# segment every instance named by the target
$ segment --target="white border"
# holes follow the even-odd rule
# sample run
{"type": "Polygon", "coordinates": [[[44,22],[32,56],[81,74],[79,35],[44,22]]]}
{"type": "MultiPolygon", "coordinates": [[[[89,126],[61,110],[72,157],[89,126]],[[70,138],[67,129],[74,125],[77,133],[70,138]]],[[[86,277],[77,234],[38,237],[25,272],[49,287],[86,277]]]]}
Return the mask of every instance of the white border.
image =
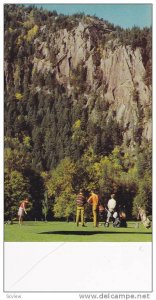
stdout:
{"type": "MultiPolygon", "coordinates": [[[[54,3],[81,3],[85,4],[89,3],[96,4],[95,1],[70,1],[48,1],[15,1],[9,0],[11,1],[4,1],[0,2],[0,16],[1,24],[0,28],[1,30],[0,35],[1,41],[1,45],[3,45],[3,4],[6,3],[54,3]]],[[[154,31],[155,33],[155,22],[156,18],[155,11],[155,5],[154,1],[106,1],[107,2],[98,0],[98,3],[114,3],[114,4],[118,3],[122,4],[131,3],[153,3],[153,12],[154,14],[153,19],[153,23],[154,31]]],[[[39,247],[38,243],[16,243],[16,253],[24,246],[30,250],[26,251],[31,251],[30,258],[32,259],[34,254],[36,251],[35,247],[39,247]]],[[[52,299],[52,297],[55,299],[79,299],[78,295],[72,294],[52,294],[46,293],[46,299],[52,299]]],[[[3,80],[3,72],[0,72],[1,80],[0,79],[1,89],[1,102],[0,119],[2,123],[0,127],[0,133],[2,138],[3,136],[3,80]]],[[[16,293],[3,293],[3,268],[0,268],[0,273],[1,277],[0,284],[0,299],[8,299],[7,295],[13,295],[16,293]]],[[[45,298],[45,294],[32,293],[22,294],[20,293],[24,299],[36,299],[40,296],[40,299],[45,298]]],[[[0,151],[1,155],[0,164],[1,183],[3,182],[3,143],[1,143],[0,146],[1,147],[0,151]]],[[[145,247],[142,243],[130,243],[131,247],[133,244],[135,251],[142,244],[143,253],[147,247],[151,243],[145,243],[145,247]]],[[[87,257],[91,259],[90,255],[95,245],[90,243],[88,245],[85,251],[89,253],[87,257]]],[[[155,165],[156,167],[155,158],[155,145],[153,142],[153,155],[154,153],[153,161],[153,165],[154,179],[155,177],[155,165]]],[[[119,254],[123,249],[123,243],[116,244],[113,246],[113,250],[118,251],[116,250],[119,246],[119,254]]],[[[154,86],[153,103],[153,126],[155,129],[155,121],[154,117],[155,113],[155,104],[154,102],[155,88],[154,86]]],[[[2,229],[3,227],[3,204],[0,209],[1,214],[0,223],[2,229]]],[[[42,252],[45,257],[51,246],[51,243],[46,243],[47,248],[42,252]]],[[[1,70],[3,70],[3,52],[1,46],[1,57],[0,62],[1,66],[1,70]]],[[[0,257],[3,258],[3,243],[0,243],[0,257]]],[[[81,252],[83,252],[83,248],[84,243],[74,243],[79,247],[81,252]]],[[[53,266],[50,266],[48,273],[50,278],[54,271],[53,266]]],[[[113,243],[107,244],[103,243],[103,247],[106,246],[106,248],[110,245],[109,253],[112,248],[113,243]]],[[[154,58],[156,53],[155,48],[155,40],[153,46],[153,56],[154,58]]],[[[74,259],[74,255],[78,256],[77,252],[73,251],[72,255],[72,259],[74,259]]],[[[13,259],[22,259],[22,256],[18,257],[14,254],[13,259]]],[[[150,295],[154,300],[155,292],[155,285],[154,287],[154,292],[150,295]]],[[[3,241],[3,230],[0,230],[1,237],[1,241],[3,241]]],[[[1,184],[1,191],[1,195],[3,195],[3,184],[1,184]]],[[[153,129],[153,141],[155,141],[155,133],[153,129]]],[[[153,183],[153,193],[155,196],[155,186],[153,183]]],[[[154,201],[153,202],[153,211],[156,211],[154,201]]],[[[9,255],[10,259],[10,263],[7,256],[8,260],[7,264],[11,264],[11,256],[9,255]]],[[[71,243],[67,243],[67,248],[71,246],[73,247],[71,243]]],[[[155,253],[155,242],[153,246],[153,253],[155,253]]],[[[66,281],[69,275],[67,271],[67,276],[64,276],[66,281]]],[[[130,258],[133,258],[133,249],[131,253],[130,258]]],[[[154,73],[153,81],[155,84],[155,71],[154,73]]],[[[101,243],[96,243],[97,251],[98,253],[98,245],[101,243]]],[[[63,253],[61,256],[61,261],[63,264],[63,253]]],[[[155,231],[154,229],[153,239],[155,240],[155,231]]],[[[155,221],[153,221],[153,228],[155,228],[155,221]]],[[[14,247],[12,242],[11,253],[14,247]]],[[[145,262],[147,258],[147,252],[145,256],[145,262]]],[[[17,275],[16,270],[14,273],[16,278],[17,275]]],[[[36,286],[35,278],[33,278],[34,283],[36,286]]],[[[135,267],[135,260],[132,261],[135,267]]],[[[154,270],[154,280],[155,278],[155,267],[154,270]]],[[[22,266],[26,269],[26,264],[22,266]]],[[[79,274],[80,278],[84,275],[79,274]]],[[[112,279],[112,285],[113,283],[115,279],[112,279]]],[[[155,255],[153,259],[155,262],[155,255]]],[[[155,59],[153,65],[154,68],[155,59]]],[[[9,248],[9,242],[7,246],[9,248]]],[[[41,247],[46,244],[42,244],[41,247]]],[[[130,259],[130,265],[132,260],[130,259]]],[[[46,266],[43,264],[43,268],[46,266]]],[[[91,274],[88,274],[89,278],[91,274]]],[[[60,259],[58,255],[58,260],[60,259]]],[[[28,265],[28,261],[26,260],[26,261],[28,265]]],[[[100,273],[101,277],[103,275],[100,273]]],[[[74,275],[73,280],[74,282],[74,275]]],[[[154,39],[154,33],[153,36],[154,39]]],[[[102,247],[99,248],[102,249],[102,247]]],[[[73,248],[72,247],[71,252],[73,248]]],[[[112,255],[113,256],[113,251],[112,255]]]]}
{"type": "Polygon", "coordinates": [[[102,242],[94,243],[67,243],[63,242],[55,243],[32,243],[30,249],[30,243],[5,243],[5,291],[9,291],[13,292],[20,291],[47,291],[52,292],[56,291],[63,292],[74,291],[72,292],[82,291],[84,292],[89,291],[100,292],[105,291],[128,292],[151,292],[152,288],[152,257],[151,253],[152,247],[151,243],[106,243],[102,242]]]}

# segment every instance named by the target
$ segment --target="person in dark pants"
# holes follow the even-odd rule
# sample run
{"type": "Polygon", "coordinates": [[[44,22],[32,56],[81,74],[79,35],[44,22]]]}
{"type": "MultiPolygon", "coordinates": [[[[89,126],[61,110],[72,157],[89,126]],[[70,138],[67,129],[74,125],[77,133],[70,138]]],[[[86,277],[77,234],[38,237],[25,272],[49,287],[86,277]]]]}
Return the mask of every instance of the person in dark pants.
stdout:
{"type": "Polygon", "coordinates": [[[78,195],[77,194],[76,202],[77,206],[76,217],[76,225],[79,226],[79,220],[81,215],[81,225],[84,227],[85,226],[84,221],[84,211],[85,207],[84,207],[86,202],[85,199],[85,198],[81,190],[80,191],[78,195]]]}

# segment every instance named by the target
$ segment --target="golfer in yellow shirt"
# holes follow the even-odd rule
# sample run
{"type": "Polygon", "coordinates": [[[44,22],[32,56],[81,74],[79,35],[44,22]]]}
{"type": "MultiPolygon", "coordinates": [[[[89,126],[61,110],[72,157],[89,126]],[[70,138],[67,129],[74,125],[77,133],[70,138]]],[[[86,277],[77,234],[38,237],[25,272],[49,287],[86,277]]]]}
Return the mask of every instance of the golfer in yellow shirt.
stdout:
{"type": "Polygon", "coordinates": [[[91,195],[87,201],[88,203],[92,205],[93,219],[93,221],[94,227],[98,227],[98,222],[97,218],[98,212],[98,207],[99,199],[98,195],[93,192],[91,192],[91,195]]]}

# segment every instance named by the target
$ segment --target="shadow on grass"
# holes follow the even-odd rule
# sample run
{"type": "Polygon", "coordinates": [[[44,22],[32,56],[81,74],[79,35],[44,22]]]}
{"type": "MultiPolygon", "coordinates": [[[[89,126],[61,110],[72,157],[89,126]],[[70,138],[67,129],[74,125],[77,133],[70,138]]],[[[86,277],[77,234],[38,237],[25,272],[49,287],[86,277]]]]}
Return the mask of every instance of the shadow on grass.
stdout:
{"type": "Polygon", "coordinates": [[[63,235],[92,235],[103,234],[101,235],[108,234],[136,234],[141,235],[143,234],[148,235],[152,233],[150,232],[125,232],[109,231],[50,231],[46,232],[41,232],[37,234],[50,234],[54,235],[58,234],[63,235]]]}

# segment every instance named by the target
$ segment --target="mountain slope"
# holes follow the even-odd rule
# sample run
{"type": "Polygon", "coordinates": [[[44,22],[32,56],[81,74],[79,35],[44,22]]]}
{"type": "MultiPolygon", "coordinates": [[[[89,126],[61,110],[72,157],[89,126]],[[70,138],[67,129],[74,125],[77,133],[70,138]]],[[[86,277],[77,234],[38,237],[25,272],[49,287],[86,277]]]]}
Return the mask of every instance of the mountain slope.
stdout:
{"type": "Polygon", "coordinates": [[[22,140],[26,137],[30,138],[31,149],[34,167],[40,170],[45,169],[50,169],[58,163],[63,157],[70,156],[76,160],[83,154],[90,144],[98,155],[108,155],[116,145],[122,145],[124,151],[127,147],[131,150],[138,146],[144,149],[151,138],[151,33],[150,29],[141,30],[136,28],[130,31],[115,27],[107,22],[99,19],[81,14],[68,17],[52,12],[47,12],[31,7],[27,8],[15,5],[5,5],[5,30],[4,34],[5,58],[4,66],[5,76],[5,136],[17,137],[22,140]]]}

